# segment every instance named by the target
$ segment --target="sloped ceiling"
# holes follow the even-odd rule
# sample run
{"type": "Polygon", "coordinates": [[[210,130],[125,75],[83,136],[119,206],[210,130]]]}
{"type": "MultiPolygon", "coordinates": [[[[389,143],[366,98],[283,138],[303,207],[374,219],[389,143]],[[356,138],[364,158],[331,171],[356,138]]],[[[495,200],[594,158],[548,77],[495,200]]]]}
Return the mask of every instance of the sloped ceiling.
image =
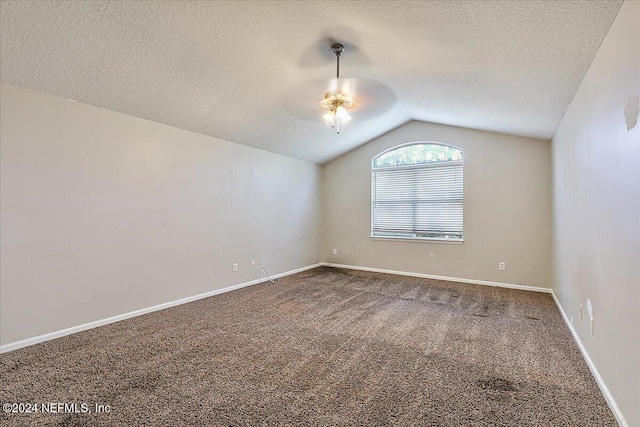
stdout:
{"type": "Polygon", "coordinates": [[[322,164],[407,121],[413,119],[545,139],[550,139],[621,5],[622,1],[369,1],[363,2],[267,1],[197,2],[1,1],[1,80],[6,82],[181,128],[322,164]],[[335,60],[330,50],[331,38],[346,44],[341,63],[341,76],[359,78],[360,106],[339,136],[324,123],[317,105],[335,72],[335,60]]]}

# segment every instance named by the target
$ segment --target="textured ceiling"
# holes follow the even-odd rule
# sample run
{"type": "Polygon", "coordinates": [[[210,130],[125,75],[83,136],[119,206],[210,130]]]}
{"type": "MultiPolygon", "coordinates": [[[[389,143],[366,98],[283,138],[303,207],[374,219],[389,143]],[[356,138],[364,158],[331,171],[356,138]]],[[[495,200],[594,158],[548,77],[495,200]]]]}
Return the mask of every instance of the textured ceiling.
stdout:
{"type": "Polygon", "coordinates": [[[14,84],[204,134],[319,163],[326,162],[411,119],[434,122],[545,139],[550,139],[621,5],[621,1],[428,1],[335,2],[267,1],[201,2],[1,1],[1,80],[14,84]],[[341,76],[355,77],[355,91],[361,103],[352,120],[338,136],[325,125],[317,105],[336,70],[330,47],[330,37],[346,44],[341,63],[341,76]]]}

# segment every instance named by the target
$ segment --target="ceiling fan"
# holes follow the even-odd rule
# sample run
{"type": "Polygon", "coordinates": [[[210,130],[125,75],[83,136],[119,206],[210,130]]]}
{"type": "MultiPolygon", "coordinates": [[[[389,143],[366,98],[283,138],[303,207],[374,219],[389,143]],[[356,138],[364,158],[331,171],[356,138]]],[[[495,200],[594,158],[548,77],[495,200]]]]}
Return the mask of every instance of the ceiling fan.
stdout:
{"type": "Polygon", "coordinates": [[[307,122],[322,123],[322,116],[338,133],[342,131],[341,127],[348,122],[353,126],[358,123],[377,118],[395,106],[396,96],[390,87],[375,80],[362,76],[354,77],[352,69],[348,78],[343,77],[340,73],[341,60],[345,52],[345,44],[350,53],[349,60],[352,60],[351,52],[356,60],[356,73],[364,71],[371,62],[358,47],[332,39],[325,38],[305,51],[299,66],[304,69],[312,69],[321,64],[325,64],[329,55],[335,58],[336,72],[335,76],[330,78],[315,78],[303,81],[284,92],[280,100],[280,105],[290,115],[307,122]]]}
{"type": "Polygon", "coordinates": [[[344,45],[335,42],[332,46],[332,50],[336,57],[336,79],[335,90],[326,92],[323,99],[319,102],[319,106],[323,109],[327,111],[323,118],[330,123],[332,128],[336,128],[337,133],[340,134],[340,125],[349,122],[351,119],[348,110],[355,107],[357,104],[355,98],[346,93],[346,89],[340,86],[340,57],[344,51],[344,45]]]}

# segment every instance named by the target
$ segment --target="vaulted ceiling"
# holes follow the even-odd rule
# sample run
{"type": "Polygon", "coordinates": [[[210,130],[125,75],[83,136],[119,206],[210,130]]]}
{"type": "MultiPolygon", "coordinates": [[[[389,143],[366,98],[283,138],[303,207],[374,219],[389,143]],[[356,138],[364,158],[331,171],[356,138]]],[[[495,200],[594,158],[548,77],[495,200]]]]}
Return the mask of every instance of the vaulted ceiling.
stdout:
{"type": "Polygon", "coordinates": [[[319,163],[326,162],[412,119],[545,139],[550,139],[621,5],[622,1],[342,1],[334,2],[306,1],[152,2],[1,1],[1,80],[6,82],[215,137],[319,163]],[[335,74],[335,58],[330,50],[331,40],[341,41],[347,49],[341,59],[341,76],[352,79],[359,106],[339,136],[322,120],[318,103],[335,74]]]}

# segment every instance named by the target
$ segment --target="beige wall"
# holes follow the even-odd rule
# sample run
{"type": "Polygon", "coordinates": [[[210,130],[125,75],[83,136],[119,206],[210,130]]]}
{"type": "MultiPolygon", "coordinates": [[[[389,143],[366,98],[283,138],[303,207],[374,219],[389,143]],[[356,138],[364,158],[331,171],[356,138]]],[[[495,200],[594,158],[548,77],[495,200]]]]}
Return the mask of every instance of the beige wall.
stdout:
{"type": "Polygon", "coordinates": [[[628,131],[627,118],[632,122],[635,114],[624,114],[627,103],[637,106],[640,84],[640,2],[626,1],[622,7],[566,113],[552,141],[554,238],[553,243],[553,288],[564,310],[573,320],[573,325],[591,358],[630,426],[640,426],[640,174],[640,123],[628,131]],[[591,336],[588,313],[580,320],[579,305],[587,306],[587,298],[592,301],[595,333],[591,336]]]}
{"type": "Polygon", "coordinates": [[[21,88],[3,83],[1,87],[1,303],[1,344],[7,343],[256,279],[249,263],[254,260],[274,274],[318,263],[321,217],[321,168],[314,164],[282,156],[21,88]],[[232,273],[233,262],[239,263],[239,272],[232,273]]]}
{"type": "Polygon", "coordinates": [[[322,260],[327,262],[460,278],[544,287],[550,287],[550,143],[543,141],[414,121],[398,128],[339,158],[324,166],[323,203],[324,232],[322,260]],[[371,186],[370,167],[372,157],[388,148],[413,141],[438,141],[464,149],[464,243],[460,245],[437,243],[370,240],[370,220],[371,186]],[[501,260],[507,263],[507,271],[498,271],[498,264],[501,260]],[[338,249],[338,255],[331,254],[333,248],[338,249]]]}

